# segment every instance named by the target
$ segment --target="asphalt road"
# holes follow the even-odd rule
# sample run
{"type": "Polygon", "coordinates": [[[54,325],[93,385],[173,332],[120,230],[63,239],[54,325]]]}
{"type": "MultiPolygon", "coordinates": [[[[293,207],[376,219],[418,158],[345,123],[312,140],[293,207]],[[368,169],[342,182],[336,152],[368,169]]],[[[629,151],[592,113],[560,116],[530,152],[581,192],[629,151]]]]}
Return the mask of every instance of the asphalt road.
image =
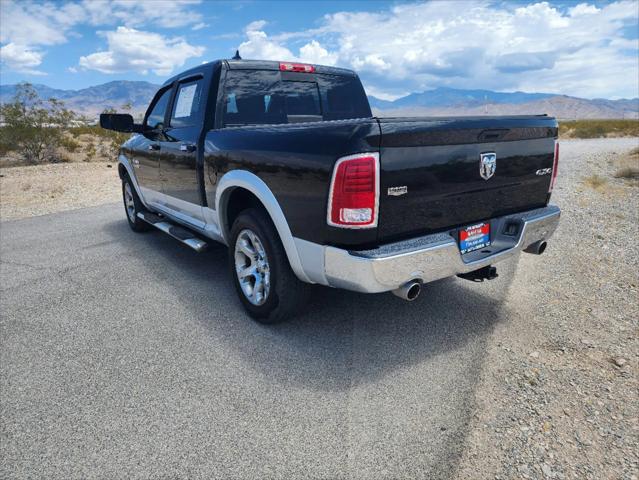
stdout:
{"type": "Polygon", "coordinates": [[[136,234],[128,229],[120,203],[0,224],[1,331],[0,360],[0,477],[5,478],[301,478],[449,478],[455,471],[474,409],[476,381],[485,357],[485,345],[495,324],[508,318],[502,301],[513,276],[504,273],[495,281],[478,284],[451,278],[428,286],[417,301],[409,304],[389,294],[367,295],[318,287],[305,316],[271,327],[257,325],[243,313],[229,277],[223,246],[198,255],[159,232],[136,234]]]}

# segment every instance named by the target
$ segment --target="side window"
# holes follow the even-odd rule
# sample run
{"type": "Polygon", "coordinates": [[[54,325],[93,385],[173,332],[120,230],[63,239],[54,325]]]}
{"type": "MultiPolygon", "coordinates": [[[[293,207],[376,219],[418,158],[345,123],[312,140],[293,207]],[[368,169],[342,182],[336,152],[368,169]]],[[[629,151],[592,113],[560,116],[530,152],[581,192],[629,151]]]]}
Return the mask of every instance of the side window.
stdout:
{"type": "Polygon", "coordinates": [[[146,120],[146,125],[151,128],[156,129],[163,128],[164,124],[165,113],[171,96],[172,89],[169,87],[158,99],[154,105],[151,111],[146,120]]]}
{"type": "Polygon", "coordinates": [[[171,116],[170,125],[173,127],[183,127],[197,124],[201,117],[201,102],[203,79],[189,81],[179,84],[175,99],[171,116]]]}

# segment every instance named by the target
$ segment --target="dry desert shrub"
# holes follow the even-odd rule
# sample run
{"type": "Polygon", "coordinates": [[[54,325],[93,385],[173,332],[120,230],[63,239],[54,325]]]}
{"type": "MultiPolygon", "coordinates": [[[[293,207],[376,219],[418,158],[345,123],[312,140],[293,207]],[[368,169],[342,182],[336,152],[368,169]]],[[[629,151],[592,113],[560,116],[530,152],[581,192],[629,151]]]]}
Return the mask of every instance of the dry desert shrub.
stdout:
{"type": "Polygon", "coordinates": [[[583,179],[583,183],[587,186],[591,188],[600,191],[604,191],[608,183],[607,179],[597,174],[594,174],[583,179]]]}
{"type": "Polygon", "coordinates": [[[561,138],[578,138],[580,139],[593,138],[624,137],[635,136],[639,136],[639,120],[625,119],[608,119],[604,120],[581,120],[559,121],[559,133],[561,138]]]}
{"type": "Polygon", "coordinates": [[[639,185],[639,182],[635,182],[639,179],[639,147],[636,147],[615,162],[617,169],[614,175],[615,178],[630,180],[632,185],[639,185]]]}

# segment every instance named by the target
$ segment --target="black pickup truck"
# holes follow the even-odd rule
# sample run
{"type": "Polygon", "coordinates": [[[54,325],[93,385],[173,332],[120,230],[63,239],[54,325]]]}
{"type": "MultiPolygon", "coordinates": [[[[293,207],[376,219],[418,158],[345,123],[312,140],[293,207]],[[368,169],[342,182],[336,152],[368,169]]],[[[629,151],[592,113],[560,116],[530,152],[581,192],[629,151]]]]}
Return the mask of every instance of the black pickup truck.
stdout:
{"type": "Polygon", "coordinates": [[[560,209],[548,204],[558,170],[557,120],[544,116],[425,118],[374,118],[358,76],[350,70],[309,64],[234,59],[206,63],[170,79],[156,93],[140,125],[127,114],[102,114],[100,121],[102,128],[135,133],[120,149],[119,168],[127,220],[135,232],[158,228],[199,252],[212,240],[228,245],[230,270],[241,302],[252,317],[268,324],[293,315],[307,298],[311,283],[369,293],[390,291],[407,300],[416,299],[423,283],[455,275],[477,281],[496,277],[495,263],[522,252],[541,254],[559,222],[560,209]]]}

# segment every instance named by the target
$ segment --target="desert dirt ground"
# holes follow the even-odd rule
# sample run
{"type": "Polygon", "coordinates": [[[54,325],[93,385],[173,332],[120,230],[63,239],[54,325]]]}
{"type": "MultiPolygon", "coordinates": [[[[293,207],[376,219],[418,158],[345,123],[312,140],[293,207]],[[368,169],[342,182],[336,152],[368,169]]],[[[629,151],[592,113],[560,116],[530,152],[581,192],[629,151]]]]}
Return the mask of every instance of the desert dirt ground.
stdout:
{"type": "Polygon", "coordinates": [[[220,248],[199,257],[159,233],[139,236],[128,231],[122,209],[116,170],[103,164],[68,164],[0,169],[2,310],[0,361],[0,460],[0,477],[64,478],[129,476],[277,478],[635,479],[639,478],[639,188],[636,180],[616,177],[620,169],[639,167],[639,158],[628,153],[639,146],[639,138],[562,141],[560,175],[551,201],[562,208],[561,223],[544,256],[521,255],[516,271],[513,264],[499,265],[500,278],[480,285],[454,278],[426,286],[417,302],[405,303],[389,294],[369,296],[327,289],[316,290],[308,314],[272,329],[254,325],[238,308],[220,248]],[[48,189],[71,178],[76,186],[52,195],[48,189]],[[28,219],[33,215],[109,203],[108,205],[28,219]]]}
{"type": "Polygon", "coordinates": [[[89,163],[62,163],[0,168],[0,219],[5,220],[29,217],[114,202],[120,199],[121,189],[117,171],[117,164],[112,162],[93,162],[89,163]]]}

